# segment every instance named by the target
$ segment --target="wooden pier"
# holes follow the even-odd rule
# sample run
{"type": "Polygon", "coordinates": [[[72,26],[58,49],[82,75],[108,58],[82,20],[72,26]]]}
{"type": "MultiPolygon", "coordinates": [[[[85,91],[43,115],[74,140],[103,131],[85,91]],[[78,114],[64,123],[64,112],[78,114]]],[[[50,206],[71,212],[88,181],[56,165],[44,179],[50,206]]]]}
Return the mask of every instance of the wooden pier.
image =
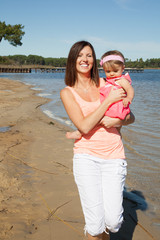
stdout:
{"type": "Polygon", "coordinates": [[[23,67],[8,66],[0,66],[0,73],[31,73],[31,68],[23,67]]]}
{"type": "Polygon", "coordinates": [[[126,68],[125,67],[124,72],[138,72],[141,73],[139,72],[144,72],[144,68],[126,68]]]}
{"type": "MultiPolygon", "coordinates": [[[[138,73],[144,72],[144,69],[142,68],[125,68],[124,73],[129,72],[140,72],[138,73]]],[[[104,72],[103,68],[99,68],[99,73],[103,73],[104,72]]]]}
{"type": "MultiPolygon", "coordinates": [[[[44,66],[15,66],[9,65],[11,66],[0,65],[0,73],[33,73],[31,72],[40,73],[56,73],[65,72],[66,67],[60,67],[44,66]]],[[[125,72],[142,72],[145,70],[142,68],[125,68],[125,72]]],[[[99,72],[101,73],[104,72],[103,68],[99,68],[99,72]]]]}
{"type": "Polygon", "coordinates": [[[65,72],[66,67],[59,67],[37,66],[10,66],[0,65],[0,73],[29,73],[33,72],[38,73],[38,72],[43,73],[45,72],[46,73],[63,72],[65,72]]]}
{"type": "Polygon", "coordinates": [[[32,72],[35,71],[36,73],[39,72],[43,73],[44,72],[49,73],[53,73],[58,72],[56,73],[60,72],[58,73],[63,72],[65,72],[65,69],[67,68],[63,67],[41,67],[39,68],[32,68],[32,72]]]}

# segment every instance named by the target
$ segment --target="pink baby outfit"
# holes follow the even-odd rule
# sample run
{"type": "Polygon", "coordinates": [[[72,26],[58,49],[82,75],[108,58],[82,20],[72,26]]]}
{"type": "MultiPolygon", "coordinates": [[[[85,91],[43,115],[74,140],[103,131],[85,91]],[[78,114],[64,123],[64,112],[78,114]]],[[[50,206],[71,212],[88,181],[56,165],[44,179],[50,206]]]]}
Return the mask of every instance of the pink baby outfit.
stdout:
{"type": "MultiPolygon", "coordinates": [[[[106,116],[116,118],[123,119],[127,116],[126,115],[130,113],[130,110],[129,105],[130,105],[129,103],[127,107],[124,107],[123,102],[123,100],[120,101],[112,104],[105,113],[106,116]]],[[[123,78],[127,79],[130,83],[131,85],[131,79],[128,73],[125,74],[120,77],[109,79],[107,77],[106,81],[106,85],[101,88],[100,89],[100,101],[103,102],[104,100],[109,94],[112,87],[113,85],[115,90],[116,89],[122,88],[121,86],[116,83],[116,80],[123,78]]]]}

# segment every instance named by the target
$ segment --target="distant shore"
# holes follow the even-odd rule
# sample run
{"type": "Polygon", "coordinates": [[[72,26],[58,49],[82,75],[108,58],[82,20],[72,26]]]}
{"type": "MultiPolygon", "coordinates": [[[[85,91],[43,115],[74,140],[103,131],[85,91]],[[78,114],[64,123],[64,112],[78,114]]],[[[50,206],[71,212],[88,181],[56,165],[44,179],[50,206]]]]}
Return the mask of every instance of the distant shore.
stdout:
{"type": "MultiPolygon", "coordinates": [[[[1,194],[0,199],[1,203],[0,212],[0,218],[1,222],[0,231],[0,239],[6,240],[13,239],[19,240],[26,239],[42,240],[47,239],[59,240],[63,239],[68,240],[82,240],[84,235],[83,231],[84,225],[84,221],[77,190],[72,173],[72,153],[73,141],[66,140],[65,133],[70,128],[63,125],[46,116],[38,107],[46,103],[50,100],[35,95],[36,91],[32,90],[29,86],[19,82],[8,79],[0,78],[0,107],[0,130],[3,126],[4,131],[0,131],[1,140],[0,151],[1,155],[0,166],[0,184],[1,194]]],[[[124,197],[125,221],[119,233],[111,235],[111,240],[137,240],[142,239],[149,240],[153,239],[158,240],[160,232],[152,223],[149,217],[144,214],[141,209],[137,210],[137,204],[131,197],[128,192],[124,197]]]]}
{"type": "MultiPolygon", "coordinates": [[[[0,62],[0,67],[8,66],[19,67],[25,67],[23,68],[27,67],[32,68],[38,67],[36,68],[40,67],[44,67],[48,68],[49,66],[51,68],[56,67],[52,65],[46,65],[32,64],[1,64],[0,62]]],[[[160,67],[154,68],[148,68],[144,67],[144,69],[160,69],[160,67]]],[[[66,66],[55,66],[57,67],[64,67],[66,66]]]]}
{"type": "MultiPolygon", "coordinates": [[[[65,66],[55,66],[57,67],[50,65],[45,65],[31,64],[25,65],[27,64],[16,64],[18,65],[14,64],[10,65],[11,64],[0,64],[0,67],[6,67],[10,68],[8,67],[19,68],[17,67],[28,68],[34,69],[38,68],[36,69],[41,68],[52,68],[50,69],[55,68],[65,68],[65,66]]],[[[154,68],[150,68],[142,67],[145,71],[145,69],[148,70],[154,70],[158,69],[156,70],[160,69],[160,67],[154,68]]],[[[127,67],[130,68],[136,68],[134,67],[127,67]]],[[[101,68],[100,66],[99,68],[101,68]]]]}

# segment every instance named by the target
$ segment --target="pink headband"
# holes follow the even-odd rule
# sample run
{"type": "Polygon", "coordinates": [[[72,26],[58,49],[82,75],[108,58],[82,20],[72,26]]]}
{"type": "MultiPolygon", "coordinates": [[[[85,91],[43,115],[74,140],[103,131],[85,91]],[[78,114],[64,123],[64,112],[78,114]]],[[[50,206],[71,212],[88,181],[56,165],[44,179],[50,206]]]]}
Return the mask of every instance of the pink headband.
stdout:
{"type": "Polygon", "coordinates": [[[122,62],[123,64],[124,62],[124,60],[121,56],[117,55],[109,55],[107,56],[102,59],[101,59],[100,63],[101,67],[105,62],[112,60],[117,60],[122,62]]]}

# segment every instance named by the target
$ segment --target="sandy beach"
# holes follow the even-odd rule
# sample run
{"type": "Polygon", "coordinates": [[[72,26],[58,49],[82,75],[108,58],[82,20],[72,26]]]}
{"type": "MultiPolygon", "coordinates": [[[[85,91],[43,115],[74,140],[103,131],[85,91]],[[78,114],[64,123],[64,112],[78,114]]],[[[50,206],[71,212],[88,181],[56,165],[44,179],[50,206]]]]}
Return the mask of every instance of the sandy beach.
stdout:
{"type": "MultiPolygon", "coordinates": [[[[17,81],[0,78],[0,126],[1,130],[0,135],[0,188],[1,192],[0,199],[1,203],[0,208],[0,240],[21,240],[25,239],[44,240],[80,240],[85,239],[83,231],[84,225],[84,221],[77,189],[74,180],[72,172],[72,155],[73,141],[65,139],[65,134],[69,127],[63,125],[46,116],[39,107],[50,100],[36,95],[37,91],[32,90],[30,86],[17,81]],[[8,127],[7,131],[3,131],[3,127],[8,127]]],[[[143,204],[138,204],[132,198],[132,193],[126,192],[124,195],[124,214],[125,220],[119,232],[111,235],[111,240],[158,240],[160,235],[160,230],[153,225],[151,220],[145,213],[145,208],[143,204]]]]}

